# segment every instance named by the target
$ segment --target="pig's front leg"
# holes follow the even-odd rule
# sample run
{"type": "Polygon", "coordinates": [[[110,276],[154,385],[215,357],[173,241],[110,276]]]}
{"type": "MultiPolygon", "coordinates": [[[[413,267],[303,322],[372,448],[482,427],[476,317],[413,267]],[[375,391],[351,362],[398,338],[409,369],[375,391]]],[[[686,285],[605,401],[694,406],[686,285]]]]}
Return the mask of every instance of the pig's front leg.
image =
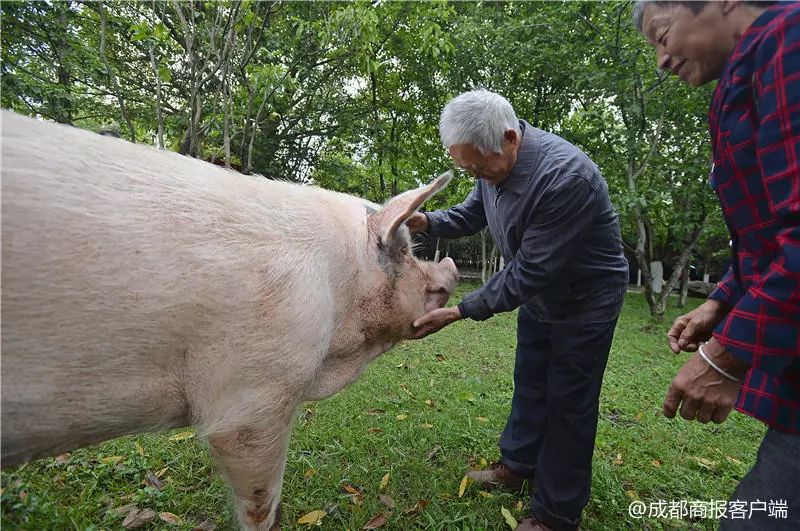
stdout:
{"type": "Polygon", "coordinates": [[[248,422],[235,426],[228,426],[223,430],[207,434],[209,444],[220,468],[232,486],[238,519],[243,529],[250,531],[271,531],[280,529],[280,498],[288,444],[294,412],[294,405],[286,411],[259,418],[250,418],[248,422]]]}

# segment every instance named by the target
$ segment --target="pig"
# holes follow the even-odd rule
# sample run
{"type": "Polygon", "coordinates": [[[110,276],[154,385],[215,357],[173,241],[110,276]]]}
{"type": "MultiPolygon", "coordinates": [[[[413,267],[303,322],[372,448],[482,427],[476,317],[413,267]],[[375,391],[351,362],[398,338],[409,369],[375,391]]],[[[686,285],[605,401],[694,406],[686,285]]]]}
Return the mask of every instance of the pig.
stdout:
{"type": "Polygon", "coordinates": [[[302,401],[325,399],[356,379],[370,361],[413,333],[413,319],[445,304],[457,280],[457,269],[450,258],[434,264],[415,259],[405,221],[426,200],[448,184],[449,172],[380,206],[355,197],[313,187],[247,176],[181,155],[11,113],[2,112],[2,466],[10,466],[124,435],[194,425],[230,484],[240,525],[247,530],[279,529],[279,503],[288,442],[296,408],[302,401]]]}

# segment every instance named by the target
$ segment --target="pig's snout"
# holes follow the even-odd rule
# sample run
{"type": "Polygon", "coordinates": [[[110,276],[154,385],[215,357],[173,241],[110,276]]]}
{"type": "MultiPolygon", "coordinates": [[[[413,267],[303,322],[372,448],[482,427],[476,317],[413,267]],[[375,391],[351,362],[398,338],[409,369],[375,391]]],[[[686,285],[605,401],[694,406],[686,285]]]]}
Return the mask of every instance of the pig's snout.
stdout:
{"type": "Polygon", "coordinates": [[[426,295],[425,312],[444,307],[455,288],[458,278],[458,271],[456,266],[451,258],[447,257],[437,264],[431,264],[433,268],[432,280],[426,289],[426,295]]]}

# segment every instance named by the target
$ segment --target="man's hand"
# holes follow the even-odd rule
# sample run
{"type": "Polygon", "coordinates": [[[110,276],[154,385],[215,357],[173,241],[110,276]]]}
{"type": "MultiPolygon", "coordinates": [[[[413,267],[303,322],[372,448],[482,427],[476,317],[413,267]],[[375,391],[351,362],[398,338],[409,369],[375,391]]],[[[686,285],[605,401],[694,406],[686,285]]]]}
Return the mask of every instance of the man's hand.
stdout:
{"type": "MultiPolygon", "coordinates": [[[[723,376],[707,363],[699,354],[694,354],[683,366],[673,380],[666,395],[663,407],[664,415],[673,419],[680,404],[680,415],[687,420],[697,420],[702,423],[714,422],[721,423],[727,418],[736,401],[741,385],[723,376]]],[[[715,339],[704,346],[704,353],[719,367],[733,376],[741,379],[747,371],[747,366],[724,349],[715,339]]]]}
{"type": "Polygon", "coordinates": [[[429,225],[427,216],[423,213],[419,212],[415,212],[413,215],[406,220],[406,224],[413,235],[419,232],[423,232],[428,230],[428,225],[429,225]]]}
{"type": "Polygon", "coordinates": [[[457,306],[443,308],[433,310],[415,320],[413,326],[415,330],[414,339],[419,339],[436,332],[455,321],[462,319],[462,316],[457,306]]]}
{"type": "Polygon", "coordinates": [[[694,310],[677,318],[668,333],[668,340],[671,350],[676,354],[682,351],[696,351],[700,342],[710,340],[713,329],[723,319],[730,309],[725,303],[715,300],[708,300],[694,310]]]}

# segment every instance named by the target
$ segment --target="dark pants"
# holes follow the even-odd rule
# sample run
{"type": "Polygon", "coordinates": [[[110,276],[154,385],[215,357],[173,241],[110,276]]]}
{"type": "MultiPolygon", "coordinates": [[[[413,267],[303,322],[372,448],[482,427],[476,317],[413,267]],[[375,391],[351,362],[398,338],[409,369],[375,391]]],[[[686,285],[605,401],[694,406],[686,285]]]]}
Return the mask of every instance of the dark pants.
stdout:
{"type": "Polygon", "coordinates": [[[519,309],[513,401],[510,415],[500,440],[501,459],[515,474],[534,478],[535,493],[532,498],[531,511],[535,517],[553,529],[575,529],[579,524],[582,511],[589,500],[593,452],[598,418],[599,394],[617,319],[605,322],[552,324],[538,321],[525,305],[519,309]]]}
{"type": "MultiPolygon", "coordinates": [[[[720,521],[719,530],[724,531],[759,531],[764,530],[787,531],[800,529],[800,435],[789,434],[770,428],[762,441],[755,464],[738,485],[731,498],[731,502],[744,502],[737,506],[744,509],[744,513],[739,510],[727,513],[725,518],[720,521]]],[[[734,503],[728,503],[729,510],[734,503]]]]}

